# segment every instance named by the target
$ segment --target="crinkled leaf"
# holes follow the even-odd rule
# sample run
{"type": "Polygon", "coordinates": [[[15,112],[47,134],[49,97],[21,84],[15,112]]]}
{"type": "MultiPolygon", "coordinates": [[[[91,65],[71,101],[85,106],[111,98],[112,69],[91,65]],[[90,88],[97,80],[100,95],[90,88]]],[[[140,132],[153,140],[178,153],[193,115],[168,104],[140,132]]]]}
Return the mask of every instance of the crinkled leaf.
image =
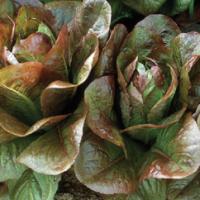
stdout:
{"type": "Polygon", "coordinates": [[[98,192],[105,194],[128,193],[135,191],[137,185],[137,181],[135,175],[135,171],[133,167],[129,161],[125,159],[123,152],[116,146],[106,141],[99,138],[99,137],[94,136],[89,138],[82,143],[79,155],[75,163],[75,170],[76,176],[80,182],[84,184],[91,189],[98,192]]]}
{"type": "Polygon", "coordinates": [[[160,61],[158,62],[166,64],[166,60],[170,60],[170,52],[169,47],[171,42],[175,36],[179,34],[180,30],[174,21],[166,16],[162,15],[149,15],[148,17],[136,24],[135,28],[133,30],[129,35],[126,40],[117,59],[117,65],[122,71],[134,60],[137,55],[140,61],[144,60],[147,57],[153,58],[160,61]]]}
{"type": "Polygon", "coordinates": [[[108,36],[111,19],[111,8],[107,1],[105,0],[100,0],[94,1],[88,0],[84,0],[82,6],[78,9],[74,18],[72,24],[71,30],[73,34],[71,36],[71,41],[72,53],[76,48],[77,46],[81,40],[83,36],[87,35],[87,33],[93,33],[97,35],[97,36],[100,40],[100,44],[104,43],[108,36]]]}
{"type": "Polygon", "coordinates": [[[45,199],[46,200],[53,200],[54,198],[54,196],[58,188],[58,182],[60,181],[60,177],[58,176],[49,176],[41,174],[39,174],[30,170],[26,170],[19,179],[16,183],[16,184],[10,196],[14,200],[26,200],[31,198],[33,200],[45,199]]]}
{"type": "Polygon", "coordinates": [[[119,132],[119,129],[115,120],[114,121],[115,115],[113,108],[114,109],[115,87],[114,78],[111,76],[104,76],[93,81],[88,87],[85,91],[85,95],[84,96],[85,102],[88,107],[87,125],[88,125],[93,132],[102,138],[107,140],[119,146],[123,147],[123,140],[119,132]]]}
{"type": "Polygon", "coordinates": [[[106,74],[113,73],[115,70],[115,64],[116,58],[120,50],[120,48],[124,39],[128,32],[125,26],[121,24],[117,25],[116,25],[112,31],[110,36],[100,55],[99,60],[96,66],[95,67],[95,76],[99,77],[106,74]]]}
{"type": "Polygon", "coordinates": [[[51,11],[53,15],[55,18],[55,23],[52,28],[53,28],[56,33],[58,33],[61,28],[64,24],[66,25],[70,23],[75,15],[77,10],[79,10],[82,3],[78,1],[66,1],[60,0],[62,1],[56,1],[45,4],[45,8],[51,11]]]}
{"type": "Polygon", "coordinates": [[[15,44],[12,50],[12,52],[16,55],[17,59],[21,62],[32,61],[42,61],[42,60],[47,53],[51,48],[51,43],[50,38],[46,35],[42,33],[32,33],[32,34],[28,36],[28,37],[22,40],[21,40],[15,44]]]}
{"type": "Polygon", "coordinates": [[[49,131],[32,143],[22,152],[18,158],[19,162],[24,164],[35,171],[39,173],[47,174],[52,175],[56,175],[61,173],[69,169],[74,162],[77,156],[79,151],[79,147],[81,140],[83,132],[83,127],[85,119],[85,112],[75,112],[72,116],[60,125],[54,129],[49,131]]]}

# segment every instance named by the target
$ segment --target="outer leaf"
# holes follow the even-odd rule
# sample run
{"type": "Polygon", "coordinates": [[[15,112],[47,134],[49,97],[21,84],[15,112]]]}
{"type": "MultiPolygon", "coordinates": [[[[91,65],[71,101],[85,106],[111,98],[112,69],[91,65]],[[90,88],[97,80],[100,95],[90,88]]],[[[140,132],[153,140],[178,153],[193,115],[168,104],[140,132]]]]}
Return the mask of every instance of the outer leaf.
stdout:
{"type": "Polygon", "coordinates": [[[95,67],[95,75],[98,77],[111,73],[113,73],[115,70],[115,61],[118,54],[123,41],[124,41],[124,39],[127,34],[127,30],[125,26],[121,24],[117,25],[116,25],[112,31],[110,37],[102,51],[100,55],[99,61],[95,67]]]}
{"type": "Polygon", "coordinates": [[[111,8],[107,1],[105,0],[98,0],[94,1],[88,0],[84,0],[82,5],[80,9],[77,11],[72,23],[72,27],[71,30],[73,33],[71,36],[71,47],[75,50],[78,44],[81,40],[83,36],[87,35],[87,33],[92,33],[96,34],[99,39],[101,44],[104,43],[108,36],[111,19],[111,8]]]}
{"type": "Polygon", "coordinates": [[[116,121],[114,121],[113,116],[115,115],[113,110],[115,93],[115,89],[114,80],[112,76],[104,76],[92,82],[85,91],[85,97],[84,95],[85,102],[88,107],[88,110],[87,123],[91,130],[96,134],[102,138],[107,140],[119,146],[123,147],[123,140],[119,132],[119,129],[116,124],[116,121]]]}
{"type": "MultiPolygon", "coordinates": [[[[190,180],[183,180],[182,182],[180,181],[175,181],[176,187],[178,185],[185,186],[180,189],[179,188],[179,193],[176,195],[174,199],[177,200],[195,200],[200,198],[199,184],[200,182],[200,176],[198,173],[194,178],[194,176],[187,178],[190,180]]],[[[169,200],[173,200],[172,199],[169,192],[169,200]]],[[[170,185],[174,183],[172,181],[172,183],[170,185]]]]}
{"type": "Polygon", "coordinates": [[[154,13],[158,11],[161,7],[167,0],[133,0],[135,1],[129,0],[123,0],[123,4],[124,3],[138,12],[144,15],[146,15],[154,13]]]}
{"type": "Polygon", "coordinates": [[[55,19],[55,23],[53,26],[54,31],[57,33],[58,33],[61,28],[64,24],[66,25],[70,23],[75,15],[77,10],[79,10],[82,3],[78,1],[66,1],[60,0],[62,1],[56,1],[45,4],[45,8],[51,11],[55,19]]]}
{"type": "Polygon", "coordinates": [[[151,153],[148,157],[148,160],[145,168],[142,173],[142,179],[150,177],[157,178],[169,178],[176,179],[183,178],[192,174],[192,173],[196,172],[200,165],[200,148],[199,144],[200,140],[200,132],[198,127],[195,121],[190,114],[186,114],[186,115],[182,121],[171,126],[160,133],[153,148],[152,147],[151,153]]]}
{"type": "Polygon", "coordinates": [[[0,176],[0,182],[5,181],[9,179],[16,179],[20,177],[23,172],[26,168],[26,167],[16,162],[16,159],[21,152],[31,143],[32,139],[33,138],[28,137],[26,137],[28,138],[15,140],[11,142],[3,144],[0,144],[0,167],[1,171],[0,176]]]}
{"type": "Polygon", "coordinates": [[[67,117],[67,115],[63,115],[55,116],[43,119],[38,121],[30,127],[29,127],[16,119],[16,118],[10,115],[1,109],[0,114],[0,143],[3,143],[14,139],[17,137],[25,137],[43,129],[51,127],[59,122],[63,120],[67,117]]]}
{"type": "Polygon", "coordinates": [[[136,177],[135,176],[135,172],[130,162],[127,160],[125,158],[122,151],[117,147],[95,136],[94,136],[84,141],[81,147],[80,153],[75,163],[75,171],[76,175],[80,182],[81,182],[94,191],[106,194],[125,193],[129,193],[135,191],[137,183],[136,177]]]}
{"type": "MultiPolygon", "coordinates": [[[[198,65],[199,64],[195,65],[199,59],[200,57],[200,44],[199,46],[200,38],[200,34],[195,32],[192,32],[188,33],[183,33],[176,37],[173,42],[172,45],[174,59],[178,68],[180,71],[180,98],[181,102],[188,103],[189,92],[190,88],[194,94],[193,95],[195,96],[196,90],[195,85],[192,89],[190,80],[191,79],[195,80],[195,76],[198,77],[199,72],[198,65]]],[[[198,99],[196,103],[193,104],[198,104],[198,99]]]]}
{"type": "Polygon", "coordinates": [[[79,151],[79,147],[81,140],[83,132],[83,128],[85,117],[85,113],[74,113],[67,121],[53,130],[45,134],[35,141],[27,148],[26,148],[18,158],[19,162],[24,164],[35,171],[39,173],[47,174],[52,175],[56,175],[61,173],[69,169],[74,162],[77,156],[79,151]]]}
{"type": "Polygon", "coordinates": [[[167,188],[167,186],[166,181],[162,180],[153,179],[149,179],[144,181],[139,185],[139,186],[136,192],[133,193],[128,195],[118,195],[114,196],[114,195],[104,199],[108,200],[148,200],[152,199],[159,200],[166,200],[167,198],[166,192],[167,188]]]}
{"type": "Polygon", "coordinates": [[[200,56],[200,44],[199,46],[200,38],[200,34],[196,32],[192,32],[188,33],[182,33],[180,34],[173,40],[172,47],[174,59],[176,62],[176,64],[179,69],[184,66],[188,68],[188,70],[191,70],[192,67],[195,63],[195,58],[200,56]],[[194,62],[189,62],[189,61],[193,61],[194,62]]]}
{"type": "Polygon", "coordinates": [[[48,176],[40,174],[37,173],[30,170],[26,170],[17,182],[12,192],[11,197],[14,200],[28,200],[26,199],[38,200],[42,199],[49,200],[53,200],[58,187],[58,183],[60,179],[60,177],[52,176],[48,176]]]}
{"type": "Polygon", "coordinates": [[[180,33],[180,31],[178,27],[173,20],[163,15],[150,15],[140,22],[136,24],[136,25],[132,32],[129,34],[117,59],[117,64],[123,73],[124,69],[138,56],[140,62],[148,57],[159,60],[159,63],[164,63],[168,62],[170,58],[170,53],[169,47],[171,42],[174,37],[180,33]]]}

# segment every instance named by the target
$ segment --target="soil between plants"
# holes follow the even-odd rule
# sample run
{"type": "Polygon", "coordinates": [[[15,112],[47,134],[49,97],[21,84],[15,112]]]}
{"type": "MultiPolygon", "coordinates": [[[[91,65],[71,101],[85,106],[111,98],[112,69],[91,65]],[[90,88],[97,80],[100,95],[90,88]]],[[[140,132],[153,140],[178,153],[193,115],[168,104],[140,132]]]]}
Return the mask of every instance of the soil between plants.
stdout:
{"type": "Polygon", "coordinates": [[[63,174],[61,182],[60,182],[58,191],[56,195],[55,200],[103,200],[103,199],[100,194],[94,192],[90,190],[78,181],[75,176],[73,170],[69,170],[69,171],[63,174]]]}

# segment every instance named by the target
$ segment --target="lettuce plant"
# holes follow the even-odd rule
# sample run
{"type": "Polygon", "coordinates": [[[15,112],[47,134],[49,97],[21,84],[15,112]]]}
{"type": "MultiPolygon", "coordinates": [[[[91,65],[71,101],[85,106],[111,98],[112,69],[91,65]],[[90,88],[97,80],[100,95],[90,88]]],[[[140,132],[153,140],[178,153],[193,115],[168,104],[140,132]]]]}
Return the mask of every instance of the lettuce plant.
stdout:
{"type": "Polygon", "coordinates": [[[198,72],[200,50],[199,45],[200,34],[196,32],[186,33],[181,33],[175,22],[171,19],[163,15],[150,15],[135,26],[129,34],[123,25],[117,25],[113,30],[105,46],[100,55],[99,61],[94,69],[96,78],[86,89],[84,95],[84,101],[88,108],[86,123],[89,129],[85,131],[89,136],[82,142],[80,152],[75,163],[75,172],[78,179],[92,190],[105,194],[125,194],[120,196],[114,195],[107,199],[125,199],[129,200],[142,199],[157,199],[161,200],[172,199],[195,199],[199,197],[198,187],[199,181],[198,171],[200,163],[200,132],[196,118],[200,115],[197,107],[199,103],[198,88],[198,72]],[[190,108],[190,103],[194,96],[196,104],[192,104],[194,108],[190,108]]]}
{"type": "Polygon", "coordinates": [[[0,182],[2,182],[2,197],[7,187],[9,192],[9,198],[13,200],[22,199],[49,200],[53,199],[60,179],[59,175],[70,168],[73,164],[79,152],[79,148],[83,133],[83,129],[87,111],[82,98],[81,94],[90,75],[93,67],[97,63],[99,55],[99,49],[103,47],[109,33],[111,17],[111,8],[107,1],[103,0],[94,1],[86,0],[82,2],[74,1],[56,1],[44,4],[38,1],[16,1],[15,4],[11,0],[1,1],[4,9],[0,9],[0,63],[1,67],[0,72],[0,130],[1,134],[0,145],[0,182]]]}

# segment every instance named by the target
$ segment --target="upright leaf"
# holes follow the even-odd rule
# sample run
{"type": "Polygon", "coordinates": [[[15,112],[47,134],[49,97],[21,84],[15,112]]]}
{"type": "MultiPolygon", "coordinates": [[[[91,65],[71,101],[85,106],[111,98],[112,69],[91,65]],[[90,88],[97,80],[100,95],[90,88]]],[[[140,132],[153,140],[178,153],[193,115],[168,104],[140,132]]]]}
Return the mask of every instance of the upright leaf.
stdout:
{"type": "Polygon", "coordinates": [[[96,134],[102,138],[107,140],[119,146],[123,147],[123,140],[119,132],[119,128],[117,127],[117,123],[115,120],[114,105],[115,91],[115,87],[114,78],[111,76],[105,76],[100,78],[93,81],[88,87],[85,91],[85,95],[84,96],[85,102],[88,107],[87,123],[91,130],[96,134]]]}

